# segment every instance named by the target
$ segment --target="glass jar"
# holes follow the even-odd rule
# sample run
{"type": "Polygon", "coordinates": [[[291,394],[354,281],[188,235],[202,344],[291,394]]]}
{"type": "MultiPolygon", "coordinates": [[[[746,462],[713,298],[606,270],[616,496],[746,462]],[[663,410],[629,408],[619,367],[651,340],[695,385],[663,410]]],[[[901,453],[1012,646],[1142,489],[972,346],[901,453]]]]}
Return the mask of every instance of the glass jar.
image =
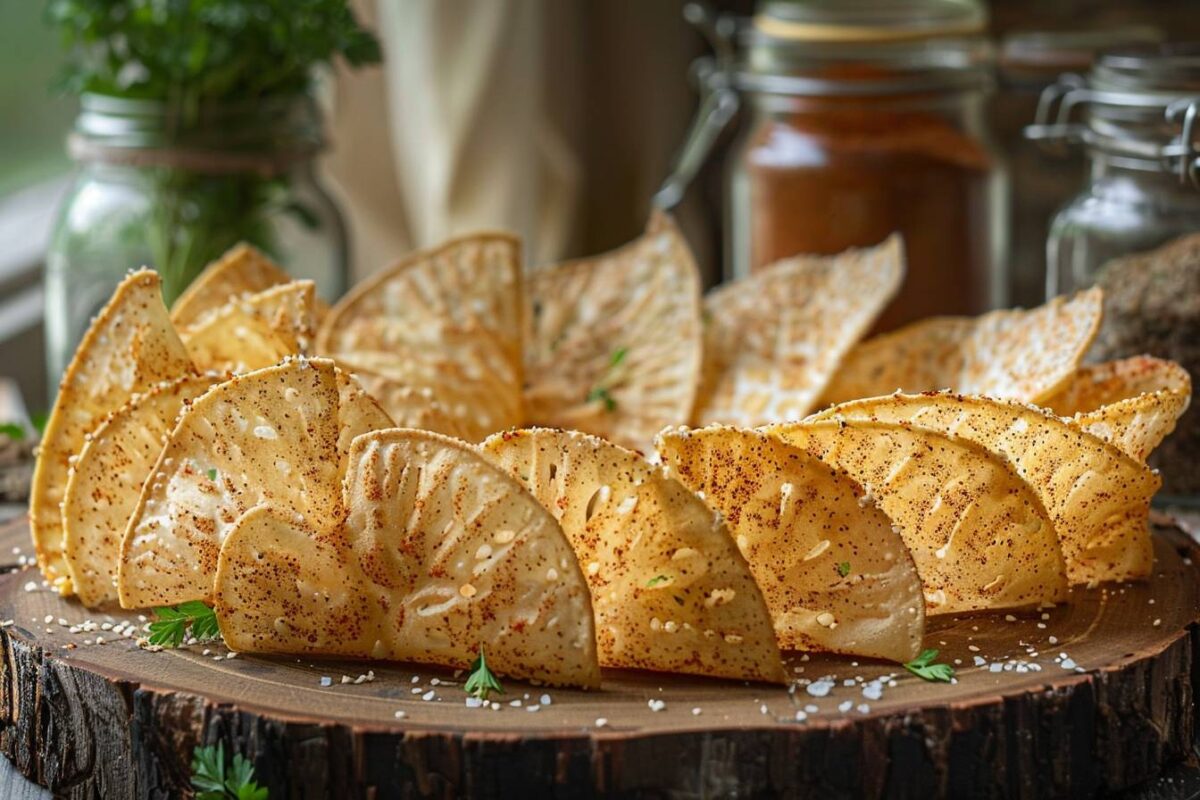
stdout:
{"type": "MultiPolygon", "coordinates": [[[[1200,133],[1194,125],[1200,114],[1200,43],[1118,49],[1099,55],[1085,81],[1071,77],[1046,91],[1029,134],[1056,149],[1081,142],[1089,165],[1086,187],[1053,218],[1047,243],[1048,280],[1046,289],[1049,296],[1099,284],[1105,291],[1105,319],[1088,358],[1099,361],[1145,354],[1176,360],[1195,377],[1200,376],[1200,217],[1200,133]]],[[[1151,456],[1150,465],[1161,468],[1163,487],[1161,501],[1200,504],[1200,414],[1194,404],[1179,421],[1174,432],[1151,456]]]]}
{"type": "Polygon", "coordinates": [[[45,317],[48,377],[53,395],[58,379],[92,318],[127,271],[145,265],[160,271],[165,301],[170,304],[205,266],[241,240],[252,244],[272,256],[294,276],[315,280],[320,295],[332,301],[347,288],[348,243],[340,211],[314,175],[314,159],[324,143],[319,109],[308,95],[263,100],[252,104],[183,109],[158,101],[85,94],[68,146],[79,167],[59,212],[45,262],[45,317]]]}
{"type": "Polygon", "coordinates": [[[659,205],[668,205],[695,166],[699,141],[714,137],[712,118],[743,117],[728,163],[726,276],[738,277],[795,254],[833,254],[851,247],[875,245],[897,230],[904,235],[907,263],[906,282],[877,325],[882,330],[934,314],[976,314],[1005,302],[1004,256],[1006,205],[1004,169],[986,133],[985,101],[992,84],[993,51],[983,34],[987,14],[976,0],[809,0],[765,3],[752,21],[711,27],[718,42],[718,58],[698,67],[703,92],[700,117],[680,158],[680,169],[658,196],[659,205]]]}
{"type": "Polygon", "coordinates": [[[1084,155],[1077,150],[1054,157],[1024,136],[1024,128],[1035,115],[1039,97],[1048,86],[1055,84],[1063,73],[1086,73],[1098,52],[1115,47],[1162,42],[1165,37],[1159,29],[1147,26],[1125,26],[1117,28],[1072,30],[1014,31],[1004,36],[999,51],[999,91],[995,94],[990,111],[991,126],[1008,163],[1011,186],[1011,231],[1009,249],[1009,301],[1015,306],[1030,307],[1044,302],[1046,279],[1046,243],[1050,223],[1057,211],[1074,196],[1085,173],[1084,155]]]}

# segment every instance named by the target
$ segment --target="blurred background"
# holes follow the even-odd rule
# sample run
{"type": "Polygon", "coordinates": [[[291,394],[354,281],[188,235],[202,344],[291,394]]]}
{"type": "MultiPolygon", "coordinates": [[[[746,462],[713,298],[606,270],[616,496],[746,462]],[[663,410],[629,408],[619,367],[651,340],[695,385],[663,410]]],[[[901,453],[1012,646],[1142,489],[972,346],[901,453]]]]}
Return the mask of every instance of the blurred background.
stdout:
{"type": "MultiPolygon", "coordinates": [[[[476,227],[504,227],[524,235],[531,265],[602,251],[635,237],[646,223],[652,196],[669,174],[698,109],[693,63],[713,48],[684,16],[684,0],[379,0],[352,3],[359,22],[380,37],[383,63],[352,70],[341,58],[314,85],[327,145],[314,160],[317,222],[329,231],[325,239],[309,238],[294,247],[297,261],[341,242],[347,274],[322,280],[322,288],[334,292],[410,250],[476,227]],[[323,218],[326,193],[341,215],[323,218]]],[[[48,23],[43,2],[0,3],[0,369],[12,404],[14,388],[32,412],[48,404],[44,311],[46,290],[79,300],[85,322],[96,306],[76,265],[92,257],[60,239],[57,253],[75,272],[56,271],[48,290],[42,269],[69,192],[79,191],[79,163],[89,164],[115,124],[131,125],[128,110],[82,106],[78,94],[52,90],[65,58],[58,29],[48,23]],[[67,134],[74,129],[81,141],[68,156],[67,134]]],[[[1006,214],[1024,232],[1009,238],[996,274],[1006,285],[990,298],[1035,305],[1045,297],[1045,235],[1054,208],[1084,186],[1081,155],[1045,165],[1018,132],[1033,121],[1037,93],[1065,71],[1087,71],[1094,42],[1200,39],[1200,19],[1193,0],[997,0],[990,4],[986,33],[998,56],[998,91],[987,92],[986,111],[997,154],[1010,169],[1006,214]]],[[[710,283],[731,272],[726,176],[736,123],[718,135],[677,211],[710,283]]],[[[714,11],[750,16],[757,5],[749,0],[711,2],[714,11]]],[[[102,201],[71,196],[73,212],[86,218],[102,201]]],[[[124,190],[107,185],[105,198],[124,190]]]]}

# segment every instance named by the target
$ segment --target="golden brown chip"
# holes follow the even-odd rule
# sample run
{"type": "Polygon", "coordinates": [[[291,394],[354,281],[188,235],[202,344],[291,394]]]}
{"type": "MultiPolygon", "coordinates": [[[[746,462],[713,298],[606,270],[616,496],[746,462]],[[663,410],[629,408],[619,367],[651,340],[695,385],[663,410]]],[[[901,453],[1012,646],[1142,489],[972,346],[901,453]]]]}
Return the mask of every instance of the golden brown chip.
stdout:
{"type": "Polygon", "coordinates": [[[559,521],[591,586],[601,665],[774,682],[786,681],[768,608],[746,562],[721,519],[685,487],[637,454],[589,434],[543,429],[529,429],[492,435],[482,446],[483,454],[522,482],[559,521]]]}
{"type": "Polygon", "coordinates": [[[354,376],[340,368],[336,368],[336,381],[339,395],[338,414],[339,427],[337,446],[339,457],[339,476],[344,476],[347,470],[350,447],[356,437],[365,433],[394,427],[398,427],[380,405],[378,401],[361,386],[354,376]]]}
{"type": "Polygon", "coordinates": [[[705,384],[694,417],[699,424],[714,422],[748,426],[799,419],[811,411],[847,352],[863,336],[900,286],[905,270],[902,239],[895,234],[877,247],[853,250],[834,256],[800,256],[779,262],[749,278],[717,288],[705,299],[705,384]]]}
{"type": "Polygon", "coordinates": [[[599,676],[590,595],[571,546],[552,516],[515,481],[485,461],[473,447],[439,435],[411,430],[388,430],[356,438],[345,486],[346,521],[325,531],[260,507],[244,517],[222,547],[216,590],[217,611],[225,641],[238,651],[351,655],[461,667],[467,667],[483,647],[493,672],[558,685],[599,686],[599,676]]]}
{"type": "Polygon", "coordinates": [[[210,599],[220,545],[241,515],[254,506],[268,502],[284,513],[298,514],[320,529],[329,529],[340,516],[338,438],[339,395],[333,362],[322,359],[292,359],[283,364],[233,377],[196,400],[179,419],[143,491],[123,537],[118,575],[119,600],[124,608],[173,605],[185,601],[210,599]]]}
{"type": "Polygon", "coordinates": [[[689,420],[695,401],[701,363],[700,277],[687,243],[673,221],[665,215],[655,215],[645,235],[610,253],[535,270],[528,281],[532,333],[525,351],[527,415],[534,423],[586,431],[634,449],[649,450],[654,434],[667,425],[689,420]]]}
{"type": "Polygon", "coordinates": [[[1070,379],[1095,337],[1102,318],[1102,291],[1094,288],[1069,297],[1060,297],[1031,310],[1001,310],[973,318],[946,317],[924,320],[874,338],[852,349],[823,394],[821,405],[889,394],[896,391],[915,392],[945,390],[1036,403],[1052,395],[1070,379]]]}
{"type": "Polygon", "coordinates": [[[928,614],[939,614],[1031,606],[1064,600],[1067,589],[1064,562],[1053,524],[1037,496],[1005,460],[977,444],[926,429],[880,422],[835,420],[786,424],[767,427],[766,432],[798,446],[846,471],[878,501],[880,507],[898,526],[915,562],[924,587],[928,614]]]}
{"type": "Polygon", "coordinates": [[[765,597],[780,645],[786,649],[819,650],[908,662],[919,654],[925,623],[923,589],[909,551],[890,520],[846,474],[802,450],[759,432],[725,427],[664,431],[657,439],[658,448],[673,475],[724,516],[765,597]]]}
{"type": "Polygon", "coordinates": [[[472,425],[472,440],[522,422],[522,349],[524,319],[519,241],[507,234],[487,233],[458,238],[435,249],[418,252],[358,285],[337,304],[318,329],[317,351],[346,362],[356,370],[369,371],[413,388],[428,388],[458,417],[460,405],[466,413],[461,418],[472,425]]]}
{"type": "Polygon", "coordinates": [[[111,414],[88,436],[81,451],[71,467],[62,508],[66,560],[75,592],[85,606],[92,607],[117,601],[116,578],[122,538],[131,515],[136,507],[142,485],[153,469],[166,440],[184,406],[226,377],[210,373],[184,377],[157,385],[139,395],[111,414]]]}
{"type": "Polygon", "coordinates": [[[893,395],[851,402],[822,412],[816,419],[866,420],[915,425],[972,441],[1007,459],[1019,475],[1036,491],[1057,530],[1070,582],[1086,584],[1148,576],[1153,565],[1153,549],[1148,526],[1149,503],[1162,482],[1151,471],[1116,448],[1049,413],[1014,402],[951,394],[893,395]]]}
{"type": "Polygon", "coordinates": [[[148,269],[130,273],[116,289],[110,301],[91,323],[60,383],[58,395],[45,429],[31,489],[30,512],[31,534],[44,578],[64,596],[73,593],[69,570],[63,554],[64,541],[61,505],[67,484],[70,460],[83,449],[85,437],[108,415],[128,402],[133,395],[147,391],[160,382],[195,372],[190,358],[171,325],[162,301],[159,276],[148,269]]]}
{"type": "Polygon", "coordinates": [[[451,393],[451,403],[443,403],[420,375],[427,374],[417,369],[416,386],[360,366],[341,362],[344,369],[352,373],[369,394],[376,399],[394,421],[395,427],[432,431],[467,441],[479,441],[491,432],[489,424],[482,424],[473,411],[488,401],[474,392],[464,395],[463,388],[476,388],[471,384],[454,384],[448,381],[442,389],[451,393]]]}
{"type": "Polygon", "coordinates": [[[309,355],[315,331],[315,284],[311,281],[292,281],[260,292],[235,298],[202,316],[198,322],[180,329],[180,335],[197,366],[201,369],[240,373],[262,368],[275,364],[289,356],[309,355]]]}
{"type": "Polygon", "coordinates": [[[196,324],[206,314],[243,295],[257,293],[293,280],[285,271],[255,247],[245,243],[239,243],[205,268],[180,295],[172,305],[170,315],[172,323],[181,328],[196,324]]]}
{"type": "Polygon", "coordinates": [[[1191,378],[1185,369],[1175,362],[1146,356],[1138,356],[1115,361],[1081,366],[1066,385],[1043,404],[1058,414],[1069,418],[1081,428],[1113,444],[1132,457],[1142,462],[1173,431],[1178,420],[1189,407],[1191,398],[1191,378]]]}

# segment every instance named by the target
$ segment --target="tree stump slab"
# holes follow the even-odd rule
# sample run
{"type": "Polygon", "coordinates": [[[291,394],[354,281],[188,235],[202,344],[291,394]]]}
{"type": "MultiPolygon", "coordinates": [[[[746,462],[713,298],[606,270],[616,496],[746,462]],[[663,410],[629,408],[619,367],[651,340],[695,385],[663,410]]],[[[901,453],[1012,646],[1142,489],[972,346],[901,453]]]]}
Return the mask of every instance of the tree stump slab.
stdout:
{"type": "Polygon", "coordinates": [[[891,798],[1103,796],[1135,785],[1189,754],[1197,734],[1195,697],[1200,685],[1200,555],[1191,539],[1169,524],[1155,526],[1157,565],[1150,581],[1075,591],[1070,603],[1039,613],[934,617],[925,643],[959,671],[956,684],[928,683],[891,664],[824,655],[789,655],[792,689],[665,674],[606,671],[601,691],[550,690],[507,680],[497,709],[466,707],[461,674],[417,665],[235,655],[217,643],[151,653],[109,628],[120,621],[140,622],[136,612],[92,612],[45,589],[35,569],[18,567],[20,552],[32,552],[24,522],[0,528],[0,552],[12,571],[0,577],[0,748],[20,772],[57,795],[75,798],[170,798],[187,796],[193,747],[219,742],[251,759],[271,798],[493,797],[749,797],[798,796],[891,798]],[[355,682],[371,669],[375,679],[355,682]]]}

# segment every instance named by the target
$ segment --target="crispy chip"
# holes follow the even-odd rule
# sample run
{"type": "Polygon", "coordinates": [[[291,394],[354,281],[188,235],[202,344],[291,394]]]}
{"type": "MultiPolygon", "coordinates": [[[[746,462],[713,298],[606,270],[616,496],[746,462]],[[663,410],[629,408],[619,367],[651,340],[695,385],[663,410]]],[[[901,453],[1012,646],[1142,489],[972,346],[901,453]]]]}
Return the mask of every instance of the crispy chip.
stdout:
{"type": "Polygon", "coordinates": [[[906,662],[919,655],[925,622],[922,586],[908,550],[887,516],[865,497],[860,487],[844,473],[800,449],[758,432],[725,427],[714,427],[692,431],[663,431],[657,445],[673,476],[702,496],[708,505],[723,514],[767,601],[780,645],[786,649],[827,651],[906,662]]]}
{"type": "Polygon", "coordinates": [[[110,301],[91,323],[61,381],[54,407],[45,429],[31,489],[30,518],[32,538],[43,575],[54,588],[64,595],[73,593],[69,570],[63,555],[63,523],[61,507],[68,479],[70,459],[82,450],[85,438],[105,417],[128,402],[134,394],[147,391],[160,382],[195,372],[191,360],[169,321],[162,299],[158,275],[148,269],[129,274],[116,289],[110,301]]]}
{"type": "Polygon", "coordinates": [[[315,284],[311,281],[293,281],[269,288],[265,291],[236,298],[202,316],[195,324],[180,329],[180,335],[197,366],[201,369],[240,373],[262,368],[275,364],[289,356],[309,354],[315,331],[315,284]]]}
{"type": "Polygon", "coordinates": [[[905,270],[902,239],[895,234],[877,247],[851,250],[835,256],[800,256],[779,262],[752,277],[717,288],[705,299],[705,383],[695,416],[697,423],[715,422],[746,426],[800,419],[811,411],[848,350],[863,336],[900,286],[905,270]]]}
{"type": "Polygon", "coordinates": [[[440,435],[410,430],[388,430],[356,439],[345,486],[346,521],[327,530],[307,526],[261,508],[245,516],[223,546],[217,580],[217,611],[225,641],[237,651],[354,655],[466,668],[484,646],[493,672],[559,685],[599,686],[590,593],[570,545],[556,521],[516,482],[484,460],[474,448],[440,435]]]}
{"type": "Polygon", "coordinates": [[[770,615],[762,595],[724,523],[691,492],[637,454],[589,434],[542,429],[530,429],[493,435],[481,446],[484,454],[523,482],[562,525],[588,578],[593,598],[601,665],[774,682],[785,681],[770,615]]]}
{"type": "Polygon", "coordinates": [[[71,467],[62,510],[65,539],[65,554],[75,592],[85,606],[92,607],[117,601],[116,576],[122,538],[138,500],[140,489],[155,465],[167,436],[185,405],[226,377],[210,373],[201,375],[191,375],[157,385],[132,399],[105,419],[87,438],[82,450],[71,467]]]}
{"type": "Polygon", "coordinates": [[[821,405],[889,394],[895,391],[917,392],[947,389],[964,393],[1037,403],[1053,394],[1070,379],[1097,333],[1102,315],[1102,291],[1093,287],[1069,298],[1061,297],[1031,310],[1000,310],[974,318],[945,317],[923,320],[874,338],[852,349],[822,397],[821,405]]]}
{"type": "Polygon", "coordinates": [[[365,433],[394,427],[398,427],[384,410],[374,396],[367,392],[356,378],[341,368],[336,368],[336,381],[339,395],[338,416],[339,426],[337,446],[339,457],[339,475],[344,475],[347,470],[350,447],[356,437],[365,433]]]}
{"type": "Polygon", "coordinates": [[[143,490],[123,538],[118,576],[119,599],[126,609],[210,599],[220,545],[242,513],[259,504],[270,503],[286,513],[299,514],[319,529],[330,529],[339,516],[338,391],[333,362],[321,359],[292,359],[280,365],[236,376],[197,399],[182,415],[143,490]]]}
{"type": "MultiPolygon", "coordinates": [[[[262,292],[274,286],[290,282],[292,278],[279,266],[255,247],[245,243],[239,243],[205,268],[180,295],[172,305],[170,315],[172,323],[181,328],[196,324],[208,313],[244,295],[262,292]]],[[[315,300],[318,318],[324,315],[328,308],[319,300],[315,300]]]]}
{"type": "Polygon", "coordinates": [[[522,422],[522,341],[524,321],[519,241],[506,234],[488,233],[458,238],[435,249],[419,252],[354,287],[330,312],[318,331],[317,351],[344,361],[358,371],[368,371],[413,388],[428,388],[460,419],[471,426],[469,438],[476,441],[490,433],[522,422]]]}
{"type": "Polygon", "coordinates": [[[1109,444],[1048,413],[1014,402],[947,394],[893,396],[855,401],[822,412],[817,419],[869,420],[914,425],[972,441],[1007,459],[1017,472],[1037,493],[1057,530],[1070,583],[1088,584],[1148,576],[1154,561],[1148,523],[1149,504],[1162,481],[1147,468],[1109,444]]]}
{"type": "Polygon", "coordinates": [[[610,253],[536,270],[528,279],[532,333],[525,352],[527,387],[525,395],[528,417],[538,424],[583,430],[635,449],[649,449],[654,435],[665,426],[690,419],[695,400],[701,364],[700,276],[685,239],[669,216],[657,214],[643,236],[610,253]]]}
{"type": "Polygon", "coordinates": [[[978,444],[925,429],[871,421],[816,421],[773,426],[765,430],[845,470],[877,499],[880,507],[898,526],[915,562],[924,587],[928,614],[940,614],[1030,606],[1064,600],[1067,588],[1063,558],[1053,524],[1037,496],[1006,461],[978,444]]]}
{"type": "Polygon", "coordinates": [[[1081,366],[1066,385],[1043,404],[1058,414],[1068,417],[1083,429],[1113,444],[1135,459],[1144,462],[1150,454],[1174,429],[1177,421],[1190,406],[1191,380],[1186,370],[1175,362],[1142,355],[1115,361],[1081,366]]]}
{"type": "Polygon", "coordinates": [[[415,386],[360,366],[341,362],[344,369],[350,371],[370,395],[376,399],[394,421],[396,427],[424,430],[443,434],[467,441],[479,441],[491,432],[489,425],[481,425],[471,409],[487,401],[474,395],[462,396],[461,389],[465,387],[475,388],[475,384],[445,384],[445,388],[457,402],[443,403],[431,388],[419,381],[415,386]]]}

